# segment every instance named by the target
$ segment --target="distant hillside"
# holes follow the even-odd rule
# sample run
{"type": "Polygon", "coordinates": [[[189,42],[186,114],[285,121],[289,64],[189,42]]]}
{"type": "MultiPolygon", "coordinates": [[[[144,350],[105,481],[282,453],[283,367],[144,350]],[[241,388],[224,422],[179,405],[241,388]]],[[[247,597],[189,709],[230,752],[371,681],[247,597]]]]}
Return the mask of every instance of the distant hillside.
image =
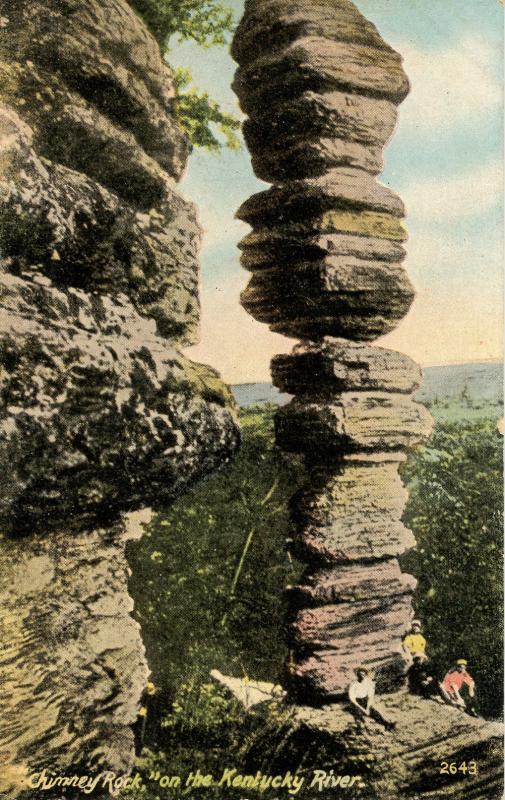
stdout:
{"type": "Polygon", "coordinates": [[[476,402],[503,399],[503,364],[499,362],[490,362],[474,363],[469,363],[429,367],[423,368],[423,383],[417,395],[418,400],[432,402],[438,400],[457,398],[464,394],[476,402]]]}
{"type": "Polygon", "coordinates": [[[264,382],[258,383],[249,383],[232,385],[231,388],[236,401],[240,407],[247,408],[254,405],[264,405],[268,403],[272,403],[276,405],[283,405],[291,399],[290,395],[281,393],[277,388],[270,383],[264,382]]]}
{"type": "MultiPolygon", "coordinates": [[[[423,384],[417,395],[420,402],[440,404],[449,401],[460,401],[474,405],[496,403],[503,400],[503,364],[499,362],[482,362],[426,367],[423,371],[423,384]]],[[[239,384],[231,387],[238,404],[242,407],[270,403],[282,405],[289,401],[290,395],[281,393],[268,382],[239,384]]]]}

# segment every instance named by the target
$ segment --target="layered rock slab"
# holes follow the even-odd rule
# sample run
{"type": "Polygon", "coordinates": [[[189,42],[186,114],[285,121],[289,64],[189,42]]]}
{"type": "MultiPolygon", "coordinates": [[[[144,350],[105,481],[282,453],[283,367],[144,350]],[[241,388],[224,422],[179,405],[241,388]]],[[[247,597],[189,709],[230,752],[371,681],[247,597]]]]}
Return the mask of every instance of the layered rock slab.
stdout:
{"type": "Polygon", "coordinates": [[[398,264],[404,260],[406,253],[400,243],[382,238],[378,235],[370,236],[365,230],[361,236],[359,231],[346,233],[344,227],[341,232],[332,231],[330,226],[326,233],[322,225],[320,230],[295,224],[283,226],[281,230],[266,228],[261,228],[245,237],[238,246],[242,249],[241,263],[244,268],[250,271],[283,267],[289,271],[292,263],[320,261],[329,256],[349,256],[366,260],[385,261],[398,264]]]}
{"type": "Polygon", "coordinates": [[[272,330],[292,337],[297,336],[313,339],[330,334],[367,341],[393,330],[409,309],[414,297],[413,288],[403,268],[396,264],[348,257],[329,256],[325,260],[298,264],[293,263],[289,271],[284,268],[262,270],[255,274],[241,295],[242,306],[257,320],[268,323],[272,330]]]}
{"type": "Polygon", "coordinates": [[[276,438],[283,449],[304,454],[309,470],[307,485],[291,499],[291,552],[309,565],[299,585],[288,592],[290,609],[288,636],[293,664],[289,677],[292,695],[301,702],[326,703],[345,694],[358,664],[372,670],[379,692],[390,691],[402,685],[406,669],[401,643],[413,617],[411,596],[416,581],[401,572],[395,558],[416,545],[412,533],[401,522],[408,495],[398,474],[398,467],[408,451],[430,434],[433,421],[427,411],[410,397],[419,380],[419,371],[409,358],[384,349],[327,338],[319,343],[301,343],[291,355],[275,357],[272,371],[279,386],[298,395],[276,416],[276,438]],[[345,385],[355,391],[342,391],[345,385]]]}
{"type": "Polygon", "coordinates": [[[159,174],[164,186],[156,207],[146,213],[136,210],[87,175],[40,157],[33,149],[34,133],[15,112],[4,106],[0,108],[0,153],[4,166],[0,181],[2,193],[2,216],[0,226],[3,266],[16,275],[31,267],[61,285],[81,288],[103,294],[126,293],[138,311],[156,319],[160,334],[187,344],[192,340],[199,313],[198,286],[198,252],[201,234],[193,204],[187,202],[173,189],[167,177],[159,174]]]}
{"type": "Polygon", "coordinates": [[[313,2],[309,12],[305,0],[246,0],[244,14],[240,21],[232,44],[231,53],[234,59],[240,64],[248,64],[265,53],[275,52],[297,39],[309,36],[320,36],[343,42],[368,45],[383,52],[385,56],[392,58],[399,62],[399,56],[383,39],[373,24],[365,18],[350,0],[330,0],[330,2],[313,2]]]}
{"type": "Polygon", "coordinates": [[[244,138],[253,156],[252,163],[258,177],[277,181],[321,175],[330,167],[355,167],[377,175],[383,168],[383,147],[394,131],[397,117],[396,106],[388,101],[340,92],[331,92],[324,94],[308,91],[291,101],[273,108],[270,112],[244,123],[244,138]]]}
{"type": "Polygon", "coordinates": [[[345,694],[349,685],[355,678],[356,652],[360,652],[360,663],[373,673],[377,692],[393,691],[404,683],[405,663],[401,643],[410,614],[412,601],[410,595],[389,595],[367,600],[331,605],[300,611],[288,627],[288,643],[292,648],[297,662],[291,677],[300,702],[329,702],[345,694]]]}
{"type": "Polygon", "coordinates": [[[384,392],[367,393],[345,392],[334,398],[331,403],[311,402],[296,399],[280,410],[276,417],[276,435],[279,445],[288,452],[305,452],[312,461],[350,453],[395,452],[411,448],[423,442],[432,430],[432,418],[425,408],[403,395],[384,392]]]}
{"type": "Polygon", "coordinates": [[[294,348],[291,354],[275,355],[271,363],[273,384],[283,392],[296,395],[309,394],[312,398],[316,393],[323,397],[330,397],[339,392],[352,391],[383,391],[410,394],[419,388],[422,378],[421,368],[406,355],[383,348],[352,343],[346,340],[327,337],[319,343],[304,342],[294,348]]]}
{"type": "Polygon", "coordinates": [[[407,95],[409,88],[398,54],[363,43],[345,42],[320,36],[308,36],[301,37],[274,52],[261,55],[253,62],[246,64],[237,71],[233,86],[245,113],[250,114],[257,108],[265,107],[288,97],[295,97],[307,90],[328,92],[337,89],[346,89],[374,97],[383,98],[399,104],[407,95]]]}
{"type": "Polygon", "coordinates": [[[34,261],[69,285],[110,293],[117,287],[128,294],[139,312],[156,318],[160,333],[182,344],[194,344],[198,337],[198,251],[201,235],[194,208],[176,193],[173,180],[182,174],[190,148],[174,114],[175,88],[172,73],[162,58],[158,46],[134,11],[124,1],[88,5],[79,0],[23,2],[0,4],[0,12],[6,22],[0,46],[0,74],[3,78],[2,100],[10,106],[10,119],[3,115],[2,142],[12,145],[13,125],[18,124],[16,151],[1,154],[9,177],[11,205],[18,206],[17,218],[6,224],[12,212],[5,207],[6,230],[0,230],[1,249],[30,256],[19,243],[39,245],[42,250],[34,261]],[[83,275],[78,254],[85,258],[91,250],[102,265],[102,275],[83,275]],[[57,235],[54,248],[45,254],[44,243],[51,244],[55,226],[68,216],[67,230],[62,232],[68,246],[61,253],[57,235]],[[44,231],[44,204],[48,204],[46,220],[53,231],[44,231]],[[29,238],[25,229],[33,225],[37,228],[29,238]],[[16,221],[20,227],[17,237],[11,233],[16,221]]]}
{"type": "MultiPolygon", "coordinates": [[[[65,104],[58,101],[58,96],[67,98],[74,91],[79,105],[102,114],[108,125],[108,139],[114,141],[117,130],[131,132],[143,151],[151,157],[172,177],[179,178],[185,166],[189,150],[188,141],[174,116],[175,88],[172,71],[163,59],[159,47],[138,16],[127,3],[117,0],[85,4],[78,0],[66,0],[56,3],[51,0],[39,0],[35,3],[19,0],[14,4],[7,0],[2,0],[0,6],[4,21],[1,51],[3,72],[10,81],[3,89],[17,109],[21,109],[36,133],[38,151],[54,161],[53,143],[47,132],[53,124],[52,115],[65,104]],[[35,91],[43,91],[36,104],[29,90],[35,83],[35,91]]],[[[64,132],[58,124],[59,135],[56,146],[60,148],[64,132]]],[[[68,131],[66,139],[71,149],[74,131],[68,131]]],[[[94,168],[88,151],[86,170],[94,168]]],[[[110,144],[109,158],[114,158],[114,144],[110,144]]],[[[90,128],[90,136],[95,137],[97,132],[90,128]]],[[[84,139],[84,149],[91,144],[84,139]]]]}
{"type": "Polygon", "coordinates": [[[404,212],[403,205],[394,193],[376,183],[372,175],[360,169],[334,168],[319,178],[289,181],[253,196],[242,205],[236,215],[259,232],[250,251],[245,243],[244,264],[254,275],[241,296],[243,307],[258,320],[268,323],[272,330],[293,337],[316,339],[326,336],[342,336],[350,339],[372,340],[394,329],[410,308],[415,293],[401,262],[404,252],[396,247],[396,238],[403,239],[401,227],[394,233],[404,212]],[[358,241],[353,250],[351,242],[343,242],[340,248],[345,254],[339,255],[339,237],[326,241],[326,252],[312,240],[315,230],[323,234],[358,232],[373,241],[358,241]],[[292,248],[288,269],[278,246],[272,249],[267,237],[260,238],[265,230],[275,229],[282,245],[288,239],[296,239],[298,246],[292,248]],[[392,236],[392,248],[375,243],[382,225],[386,225],[385,240],[392,236]],[[388,219],[393,227],[391,235],[387,232],[388,219]]]}
{"type": "Polygon", "coordinates": [[[413,593],[417,582],[413,577],[402,572],[397,559],[385,559],[385,560],[357,563],[343,563],[336,567],[323,567],[315,571],[309,570],[302,576],[300,584],[287,587],[286,591],[293,608],[310,608],[342,602],[357,602],[375,598],[408,594],[413,593]]]}
{"type": "Polygon", "coordinates": [[[414,546],[415,542],[413,535],[401,522],[408,495],[398,474],[398,454],[393,454],[392,462],[345,462],[336,469],[312,468],[307,486],[294,495],[291,501],[292,537],[291,549],[303,561],[307,561],[313,566],[317,564],[345,564],[350,561],[367,561],[401,555],[414,546]]]}
{"type": "Polygon", "coordinates": [[[26,798],[35,796],[27,784],[28,775],[58,766],[59,774],[76,774],[83,762],[83,745],[91,755],[89,764],[98,773],[109,768],[119,774],[127,774],[133,763],[133,725],[137,715],[137,692],[146,682],[149,674],[138,624],[131,617],[133,603],[128,595],[127,584],[129,573],[124,551],[129,532],[124,523],[118,522],[106,528],[82,531],[78,534],[69,530],[24,539],[22,548],[16,540],[2,539],[0,550],[0,628],[3,645],[0,657],[0,694],[2,705],[0,736],[3,752],[15,754],[14,763],[20,768],[10,790],[10,798],[26,790],[26,798]]]}

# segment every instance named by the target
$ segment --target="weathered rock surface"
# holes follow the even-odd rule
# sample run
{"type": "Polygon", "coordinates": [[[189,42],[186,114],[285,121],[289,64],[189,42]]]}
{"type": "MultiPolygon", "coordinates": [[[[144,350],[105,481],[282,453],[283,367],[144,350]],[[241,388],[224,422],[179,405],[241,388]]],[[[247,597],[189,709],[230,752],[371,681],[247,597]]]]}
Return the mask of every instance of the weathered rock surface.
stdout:
{"type": "MultiPolygon", "coordinates": [[[[394,731],[386,731],[382,725],[370,718],[359,724],[346,706],[333,703],[316,709],[304,705],[284,709],[285,723],[280,728],[278,722],[267,743],[268,755],[272,758],[271,771],[281,773],[288,769],[304,777],[303,792],[328,800],[340,793],[362,800],[500,800],[503,793],[503,727],[501,723],[471,717],[456,708],[401,692],[381,696],[380,702],[385,715],[396,724],[394,731]],[[442,761],[461,763],[475,761],[477,766],[476,774],[461,771],[441,773],[442,761]],[[352,785],[334,787],[320,781],[331,774],[337,777],[347,775],[354,779],[352,785]]],[[[261,763],[262,753],[255,752],[250,755],[261,763]]],[[[268,719],[265,714],[258,724],[264,726],[268,719]]]]}
{"type": "Polygon", "coordinates": [[[312,564],[329,563],[345,563],[351,561],[367,561],[400,555],[415,545],[413,534],[400,522],[408,495],[398,474],[398,464],[393,461],[381,463],[373,460],[367,463],[348,463],[328,469],[312,469],[307,488],[294,495],[291,502],[291,512],[293,523],[293,549],[303,560],[312,564]]]}
{"type": "Polygon", "coordinates": [[[182,343],[192,343],[197,329],[199,308],[197,254],[200,241],[200,230],[193,205],[183,200],[171,187],[165,175],[163,192],[156,207],[145,213],[135,210],[85,174],[38,157],[33,150],[33,133],[12,110],[2,107],[0,111],[1,156],[4,168],[0,181],[2,196],[2,216],[0,224],[0,242],[4,267],[17,274],[32,267],[61,285],[77,287],[106,294],[124,292],[140,312],[156,319],[160,333],[182,343]]]}
{"type": "Polygon", "coordinates": [[[4,408],[0,412],[0,464],[5,473],[0,494],[0,517],[3,530],[28,531],[90,526],[98,519],[113,519],[119,511],[166,504],[192,482],[226,460],[238,443],[231,396],[214,369],[188,361],[168,342],[157,335],[155,321],[140,317],[124,295],[111,299],[103,295],[90,295],[78,289],[56,289],[47,278],[36,275],[30,280],[0,273],[0,300],[3,312],[0,316],[0,390],[4,408]]]}
{"type": "Polygon", "coordinates": [[[123,512],[162,507],[197,479],[223,465],[235,453],[239,437],[231,394],[211,368],[188,361],[176,348],[198,340],[198,249],[201,236],[194,207],[177,193],[173,185],[184,169],[190,147],[174,115],[175,83],[154,39],[125,0],[1,0],[0,75],[2,84],[0,116],[0,463],[4,476],[0,493],[0,516],[4,538],[0,541],[1,607],[0,701],[3,709],[0,730],[2,773],[14,779],[5,791],[15,798],[23,775],[46,768],[58,774],[105,771],[127,774],[134,757],[132,728],[148,675],[139,629],[132,619],[127,577],[123,512]]]}
{"type": "Polygon", "coordinates": [[[312,397],[333,395],[340,391],[379,391],[412,393],[420,386],[422,375],[420,367],[406,355],[383,348],[351,343],[343,339],[327,338],[318,343],[305,342],[295,347],[290,355],[278,355],[273,358],[271,365],[273,384],[283,392],[298,395],[308,394],[312,397]]]}
{"type": "Polygon", "coordinates": [[[331,92],[327,94],[306,92],[294,100],[273,108],[271,112],[244,123],[244,137],[253,157],[253,167],[258,177],[278,181],[321,175],[331,167],[356,167],[376,175],[383,170],[383,147],[394,131],[397,117],[396,106],[387,101],[341,92],[331,92]]]}
{"type": "Polygon", "coordinates": [[[414,291],[405,271],[400,265],[379,261],[363,260],[351,257],[330,256],[324,260],[292,265],[289,271],[285,268],[263,270],[254,274],[241,296],[242,305],[257,320],[268,323],[272,330],[290,336],[315,339],[328,335],[347,337],[365,341],[372,340],[393,330],[409,309],[414,297],[414,291]]]}
{"type": "Polygon", "coordinates": [[[353,167],[378,175],[383,169],[382,146],[393,132],[396,119],[396,107],[390,103],[369,98],[359,98],[341,93],[322,95],[307,92],[301,98],[302,102],[290,104],[272,119],[271,115],[266,115],[265,119],[244,123],[244,137],[253,155],[252,162],[255,173],[261,178],[279,181],[322,175],[330,167],[353,167]],[[352,111],[356,114],[355,118],[346,118],[345,114],[352,111]],[[302,120],[308,120],[308,125],[303,126],[302,120]],[[321,126],[316,124],[320,118],[321,126]]]}
{"type": "Polygon", "coordinates": [[[302,577],[302,582],[298,585],[288,587],[285,592],[289,596],[292,607],[309,608],[328,604],[363,601],[372,598],[386,597],[413,593],[417,582],[413,577],[402,572],[397,559],[388,559],[384,561],[343,563],[336,568],[323,568],[314,572],[310,570],[302,577]]]}
{"type": "Polygon", "coordinates": [[[131,727],[137,716],[137,690],[147,682],[148,672],[139,627],[131,617],[132,603],[127,590],[128,569],[124,553],[125,543],[128,537],[124,524],[118,523],[103,529],[68,531],[24,538],[22,547],[18,541],[2,538],[0,550],[0,628],[3,644],[0,655],[0,694],[2,705],[0,732],[1,749],[16,755],[15,764],[25,766],[9,796],[14,797],[23,787],[23,774],[58,767],[59,774],[73,774],[83,762],[83,746],[89,753],[90,762],[97,773],[108,768],[123,775],[131,768],[133,759],[133,733],[131,727]]]}
{"type": "Polygon", "coordinates": [[[110,293],[116,287],[130,296],[139,311],[156,319],[161,333],[184,345],[198,341],[198,249],[201,235],[193,207],[175,192],[172,178],[180,176],[187,160],[188,144],[172,112],[175,95],[172,73],[161,57],[158,46],[132,9],[122,0],[90,5],[78,0],[24,2],[0,4],[0,12],[6,21],[0,46],[0,75],[4,76],[2,97],[26,124],[21,128],[15,114],[3,115],[2,140],[10,143],[2,154],[8,194],[0,234],[1,251],[34,260],[21,244],[31,240],[41,269],[69,285],[110,293]],[[102,266],[91,270],[91,252],[102,266]]]}
{"type": "MultiPolygon", "coordinates": [[[[100,113],[107,129],[108,153],[100,152],[95,125],[89,127],[90,141],[84,136],[82,157],[86,172],[94,167],[93,156],[115,162],[116,131],[131,133],[140,147],[170,175],[179,178],[185,166],[189,149],[187,140],[174,116],[175,89],[171,70],[164,60],[154,39],[129,5],[121,0],[85,3],[80,0],[39,0],[35,2],[2,0],[0,7],[5,22],[1,44],[2,70],[6,78],[2,92],[35,130],[37,152],[52,160],[59,160],[65,144],[75,151],[75,130],[66,130],[61,123],[68,120],[75,109],[64,107],[76,105],[93,114],[100,113]],[[70,114],[60,122],[58,112],[70,114]],[[58,130],[56,143],[51,134],[58,130]]],[[[124,164],[124,184],[128,182],[137,167],[124,164]]],[[[68,166],[75,167],[70,153],[68,166]]]]}
{"type": "Polygon", "coordinates": [[[254,120],[245,120],[244,125],[244,134],[248,148],[254,153],[261,154],[265,149],[281,150],[281,142],[297,144],[306,140],[316,143],[319,139],[330,138],[342,139],[349,143],[363,144],[365,150],[371,150],[377,145],[381,161],[383,148],[393,133],[397,118],[396,106],[391,102],[343,92],[331,92],[323,95],[308,91],[293,100],[280,105],[276,105],[263,117],[256,114],[254,120]]]}
{"type": "Polygon", "coordinates": [[[283,266],[288,271],[293,263],[318,261],[328,256],[343,256],[397,263],[403,261],[406,254],[404,248],[396,242],[376,236],[360,235],[350,235],[343,233],[318,232],[297,224],[284,226],[281,230],[265,228],[251,233],[243,239],[239,246],[242,250],[241,263],[244,268],[253,271],[283,266]]]}
{"type": "Polygon", "coordinates": [[[388,188],[376,182],[373,176],[361,169],[345,168],[335,168],[326,172],[322,177],[294,180],[255,194],[243,203],[237,213],[238,218],[254,226],[258,223],[275,223],[281,226],[284,221],[294,221],[333,210],[361,209],[389,214],[395,217],[404,217],[404,206],[399,197],[388,188]]]}
{"type": "Polygon", "coordinates": [[[379,691],[389,691],[401,685],[406,668],[400,645],[412,617],[413,578],[402,574],[395,559],[416,543],[401,519],[407,495],[397,473],[399,462],[431,433],[432,421],[427,411],[411,399],[420,382],[420,371],[408,357],[365,344],[394,329],[409,309],[415,293],[401,264],[405,256],[404,205],[395,193],[375,180],[382,168],[382,150],[396,127],[397,107],[410,88],[399,57],[349,0],[248,0],[231,50],[239,65],[233,85],[245,114],[244,133],[256,175],[274,185],[246,200],[236,215],[253,227],[241,244],[243,266],[253,274],[240,300],[248,312],[277,332],[304,340],[290,355],[273,358],[273,383],[296,397],[276,414],[276,441],[285,451],[303,453],[310,471],[307,487],[293,498],[290,550],[308,566],[300,584],[289,591],[291,660],[290,692],[302,702],[322,703],[344,694],[358,664],[366,663],[374,672],[379,691]]]}
{"type": "MultiPolygon", "coordinates": [[[[300,94],[308,90],[316,91],[349,90],[369,96],[383,98],[399,104],[406,96],[410,87],[401,65],[401,58],[394,52],[360,43],[344,42],[322,36],[304,36],[272,53],[261,55],[253,62],[246,64],[237,71],[233,86],[245,114],[252,114],[255,110],[300,94]]],[[[319,10],[323,3],[312,8],[319,10]]]]}
{"type": "Polygon", "coordinates": [[[324,336],[337,336],[368,341],[393,330],[410,308],[414,292],[406,273],[399,263],[403,258],[403,249],[396,243],[404,237],[399,221],[405,210],[399,198],[387,188],[377,184],[372,175],[362,169],[332,167],[331,160],[325,158],[327,169],[319,178],[292,179],[249,198],[238,211],[239,218],[251,224],[258,233],[245,239],[243,265],[254,273],[241,298],[242,304],[250,314],[260,321],[268,323],[272,330],[291,336],[314,339],[324,336]],[[334,236],[338,233],[359,233],[360,237],[334,236]],[[327,240],[316,237],[315,232],[329,235],[327,240]],[[268,233],[276,230],[277,240],[268,233]]]}
{"type": "Polygon", "coordinates": [[[288,629],[288,642],[293,649],[297,660],[294,675],[301,689],[300,698],[316,702],[323,697],[326,702],[344,695],[350,683],[355,679],[356,653],[360,655],[359,663],[372,670],[378,692],[390,691],[403,685],[405,671],[405,662],[401,644],[406,625],[412,616],[410,595],[391,595],[347,603],[343,602],[299,611],[288,629]]]}
{"type": "Polygon", "coordinates": [[[432,431],[432,418],[425,408],[404,395],[384,392],[346,392],[340,394],[329,403],[308,402],[296,398],[278,411],[276,418],[276,437],[280,447],[288,451],[307,453],[313,462],[319,454],[324,461],[328,456],[338,456],[346,453],[389,452],[412,448],[424,441],[432,431]]]}
{"type": "Polygon", "coordinates": [[[262,54],[275,52],[294,40],[307,36],[322,36],[334,41],[368,45],[383,51],[385,56],[399,61],[399,56],[382,38],[373,24],[364,17],[350,0],[334,0],[313,2],[309,11],[305,0],[246,0],[244,17],[240,20],[231,50],[232,56],[239,64],[246,64],[257,59],[262,54]]]}

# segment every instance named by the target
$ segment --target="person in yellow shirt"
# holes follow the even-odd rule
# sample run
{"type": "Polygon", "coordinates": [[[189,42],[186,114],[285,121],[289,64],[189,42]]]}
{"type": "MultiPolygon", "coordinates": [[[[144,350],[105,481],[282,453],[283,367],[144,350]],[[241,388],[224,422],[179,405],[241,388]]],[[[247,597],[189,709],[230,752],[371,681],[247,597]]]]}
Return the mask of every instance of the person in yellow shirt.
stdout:
{"type": "Polygon", "coordinates": [[[415,655],[424,659],[426,656],[426,647],[427,643],[425,638],[422,633],[422,629],[421,622],[417,619],[412,622],[410,633],[404,636],[402,641],[403,649],[411,661],[415,655]]]}

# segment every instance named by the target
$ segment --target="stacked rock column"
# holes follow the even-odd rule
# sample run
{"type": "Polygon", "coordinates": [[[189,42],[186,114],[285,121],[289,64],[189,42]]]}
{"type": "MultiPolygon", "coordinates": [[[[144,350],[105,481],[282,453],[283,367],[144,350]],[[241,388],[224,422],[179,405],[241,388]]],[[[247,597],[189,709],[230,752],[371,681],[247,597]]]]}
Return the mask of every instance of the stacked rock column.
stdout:
{"type": "Polygon", "coordinates": [[[239,68],[233,85],[247,118],[243,130],[257,176],[274,184],[244,202],[237,215],[253,227],[241,244],[243,266],[253,274],[241,301],[250,314],[276,331],[303,340],[291,354],[272,359],[273,384],[296,397],[276,415],[276,438],[281,449],[304,454],[308,470],[307,486],[292,501],[293,551],[307,566],[299,586],[290,587],[289,642],[292,652],[292,694],[305,702],[325,702],[341,696],[361,663],[374,671],[378,691],[390,691],[402,684],[405,667],[400,644],[412,618],[413,577],[402,573],[397,558],[416,543],[401,521],[407,495],[398,474],[399,463],[431,432],[431,416],[411,398],[420,381],[420,369],[408,356],[368,344],[396,327],[409,308],[415,294],[401,262],[405,256],[402,200],[375,179],[382,169],[382,150],[395,128],[398,107],[410,88],[399,57],[349,0],[248,0],[231,49],[239,68]]]}

